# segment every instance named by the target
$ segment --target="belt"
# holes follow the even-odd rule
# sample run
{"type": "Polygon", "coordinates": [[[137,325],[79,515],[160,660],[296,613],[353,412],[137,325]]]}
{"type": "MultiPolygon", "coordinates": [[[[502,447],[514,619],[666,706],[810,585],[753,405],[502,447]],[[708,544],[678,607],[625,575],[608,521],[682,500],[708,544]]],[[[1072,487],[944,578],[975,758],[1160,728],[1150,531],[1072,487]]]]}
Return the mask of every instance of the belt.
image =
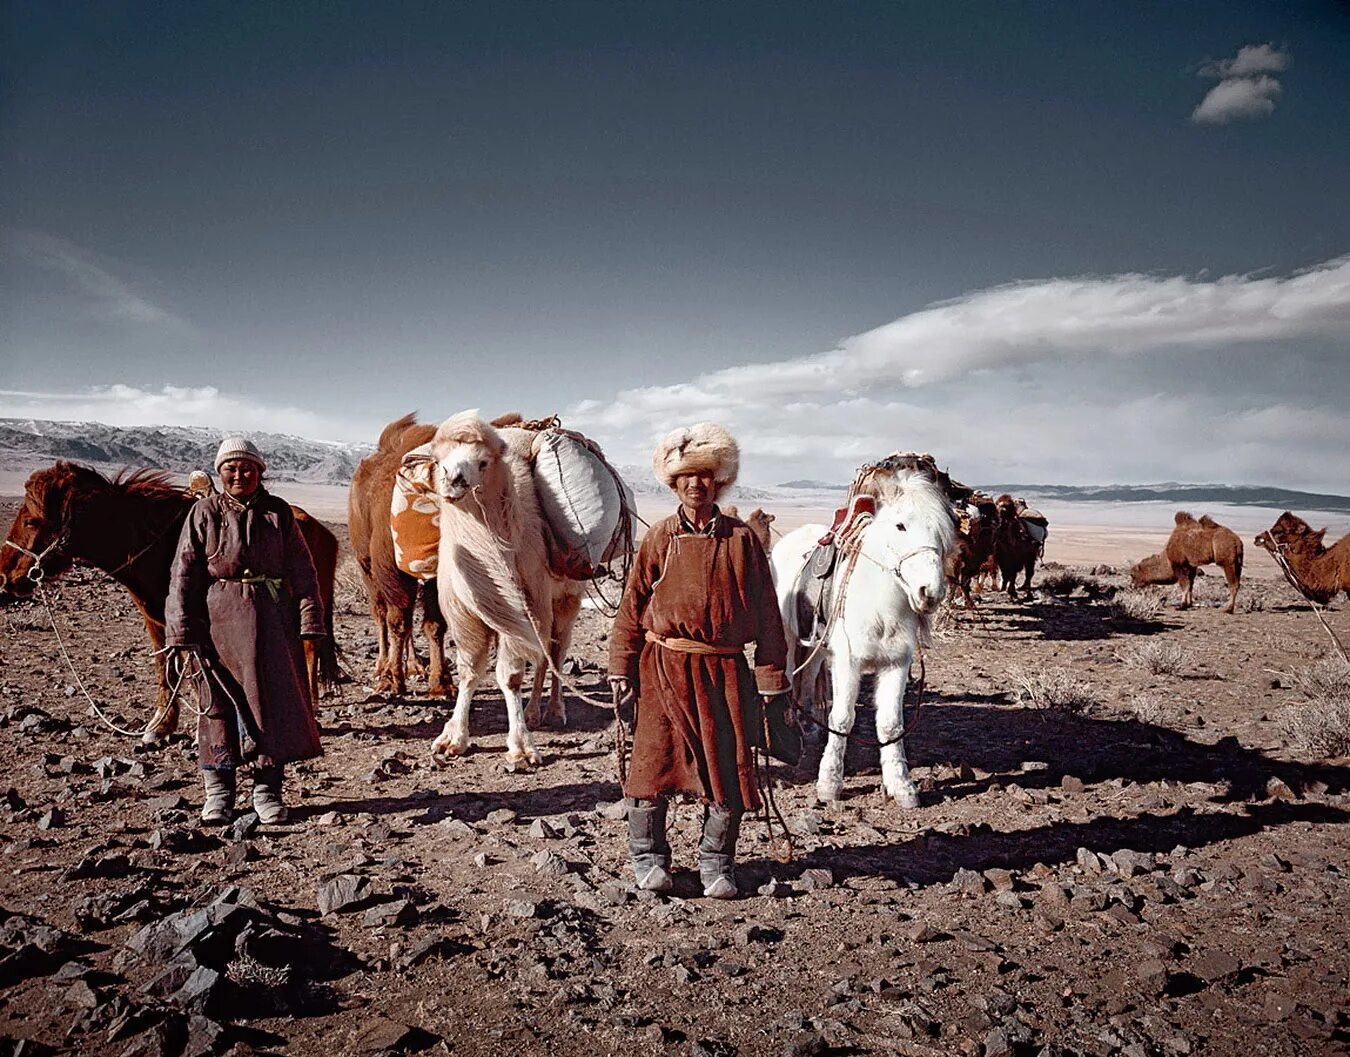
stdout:
{"type": "Polygon", "coordinates": [[[245,576],[232,578],[228,577],[216,577],[216,581],[238,583],[255,586],[261,585],[267,588],[274,602],[279,601],[281,591],[285,586],[285,580],[280,577],[270,577],[254,574],[246,574],[245,576]]]}
{"type": "Polygon", "coordinates": [[[677,652],[702,655],[733,656],[743,654],[744,646],[719,646],[685,638],[673,637],[663,637],[649,630],[644,633],[647,641],[677,652]]]}

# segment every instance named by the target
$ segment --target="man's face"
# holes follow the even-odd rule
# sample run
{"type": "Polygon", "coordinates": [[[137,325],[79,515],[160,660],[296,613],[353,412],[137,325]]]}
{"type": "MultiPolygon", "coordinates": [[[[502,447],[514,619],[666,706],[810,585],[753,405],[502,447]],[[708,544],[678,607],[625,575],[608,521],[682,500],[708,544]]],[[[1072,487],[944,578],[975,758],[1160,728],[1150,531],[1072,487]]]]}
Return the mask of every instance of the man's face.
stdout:
{"type": "Polygon", "coordinates": [[[221,464],[220,469],[223,490],[233,498],[243,499],[253,494],[260,485],[261,471],[256,462],[249,459],[231,459],[221,464]]]}
{"type": "Polygon", "coordinates": [[[692,509],[701,509],[711,505],[714,500],[716,485],[715,474],[711,471],[700,471],[676,475],[675,480],[675,491],[678,498],[683,505],[692,509]]]}

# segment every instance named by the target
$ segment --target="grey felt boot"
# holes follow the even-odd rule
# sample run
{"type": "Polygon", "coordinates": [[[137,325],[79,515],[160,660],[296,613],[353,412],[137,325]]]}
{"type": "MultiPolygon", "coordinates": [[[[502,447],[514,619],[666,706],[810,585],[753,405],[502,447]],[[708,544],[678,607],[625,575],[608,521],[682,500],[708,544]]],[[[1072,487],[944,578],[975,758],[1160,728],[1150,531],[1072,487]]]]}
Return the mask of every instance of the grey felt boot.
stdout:
{"type": "Polygon", "coordinates": [[[706,810],[700,847],[700,876],[706,898],[732,899],[739,895],[735,880],[734,860],[742,815],[721,805],[711,804],[706,810]]]}
{"type": "Polygon", "coordinates": [[[666,837],[668,802],[664,799],[652,800],[637,800],[629,798],[627,802],[629,844],[637,885],[640,889],[658,892],[669,892],[673,887],[673,880],[669,872],[670,850],[666,837]]]}
{"type": "Polygon", "coordinates": [[[236,783],[234,770],[208,769],[202,771],[205,797],[201,813],[201,822],[210,825],[224,825],[231,821],[234,807],[236,783]]]}
{"type": "Polygon", "coordinates": [[[289,813],[281,798],[284,772],[282,766],[260,767],[254,767],[253,778],[253,806],[263,824],[275,824],[284,822],[288,819],[289,813]]]}

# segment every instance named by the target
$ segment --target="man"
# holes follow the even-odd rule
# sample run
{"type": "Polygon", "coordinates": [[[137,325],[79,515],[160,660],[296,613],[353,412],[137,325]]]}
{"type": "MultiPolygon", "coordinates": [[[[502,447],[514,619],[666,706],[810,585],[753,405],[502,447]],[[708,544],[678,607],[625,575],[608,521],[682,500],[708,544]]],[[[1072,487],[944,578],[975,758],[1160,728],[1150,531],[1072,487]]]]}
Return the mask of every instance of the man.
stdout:
{"type": "Polygon", "coordinates": [[[698,867],[705,897],[729,899],[738,895],[733,864],[742,813],[760,807],[752,749],[763,746],[763,708],[770,698],[787,693],[785,638],[766,554],[752,531],[742,521],[720,512],[715,501],[736,479],[740,460],[736,442],[722,426],[706,422],[673,431],[659,445],[652,460],[656,477],[673,490],[680,504],[675,514],[652,526],[641,543],[611,634],[609,673],[617,698],[634,706],[632,754],[626,784],[630,846],[638,887],[663,893],[673,887],[665,830],[669,796],[686,794],[706,805],[698,867]],[[753,674],[745,658],[745,646],[755,643],[753,674]]]}

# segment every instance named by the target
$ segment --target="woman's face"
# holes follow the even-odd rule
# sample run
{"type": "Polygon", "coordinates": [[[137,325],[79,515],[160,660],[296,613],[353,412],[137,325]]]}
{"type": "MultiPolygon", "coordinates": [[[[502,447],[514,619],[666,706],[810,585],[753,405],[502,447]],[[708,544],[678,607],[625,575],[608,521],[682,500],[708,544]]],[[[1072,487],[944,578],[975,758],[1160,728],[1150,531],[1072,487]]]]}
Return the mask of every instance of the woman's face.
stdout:
{"type": "Polygon", "coordinates": [[[691,512],[709,513],[715,501],[716,489],[716,479],[713,471],[700,471],[676,475],[675,480],[675,492],[682,505],[691,512]]]}
{"type": "Polygon", "coordinates": [[[220,474],[224,492],[234,498],[243,499],[253,494],[260,487],[261,471],[256,462],[249,459],[230,459],[220,465],[220,474]]]}

